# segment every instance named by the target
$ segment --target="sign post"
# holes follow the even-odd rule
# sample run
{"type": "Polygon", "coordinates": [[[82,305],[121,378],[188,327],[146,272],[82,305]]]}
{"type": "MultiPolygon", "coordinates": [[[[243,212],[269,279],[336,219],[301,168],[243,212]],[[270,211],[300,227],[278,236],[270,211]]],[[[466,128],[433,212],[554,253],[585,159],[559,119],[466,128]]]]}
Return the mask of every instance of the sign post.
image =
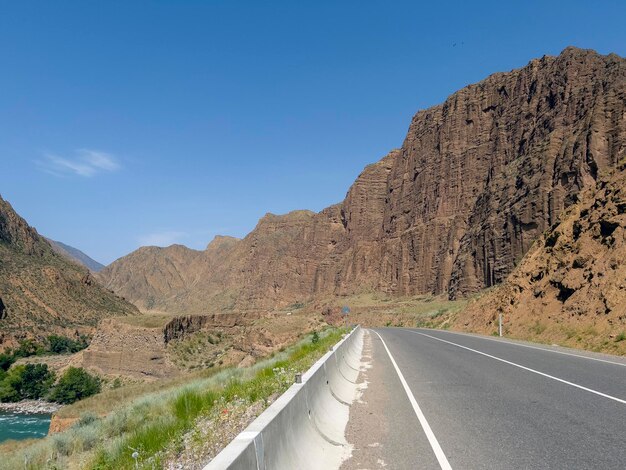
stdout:
{"type": "Polygon", "coordinates": [[[348,314],[350,313],[350,309],[348,306],[344,306],[342,309],[342,314],[344,318],[344,325],[347,329],[347,322],[348,314]]]}

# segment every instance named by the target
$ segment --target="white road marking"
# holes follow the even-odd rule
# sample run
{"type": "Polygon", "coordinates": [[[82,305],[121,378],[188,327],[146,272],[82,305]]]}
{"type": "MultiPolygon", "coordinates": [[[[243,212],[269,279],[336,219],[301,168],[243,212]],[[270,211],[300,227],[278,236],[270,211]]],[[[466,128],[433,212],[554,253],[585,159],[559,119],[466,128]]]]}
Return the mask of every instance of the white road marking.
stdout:
{"type": "Polygon", "coordinates": [[[386,344],[378,332],[371,330],[379,337],[394,367],[406,393],[413,408],[431,446],[442,470],[452,470],[452,469],[439,443],[419,406],[406,381],[396,362],[386,344]]]}
{"type": "MultiPolygon", "coordinates": [[[[626,367],[626,363],[621,363],[598,358],[571,353],[556,350],[545,347],[534,346],[500,339],[477,335],[467,334],[458,332],[446,331],[440,330],[444,333],[462,336],[488,340],[503,344],[518,346],[523,347],[559,354],[571,356],[584,359],[592,360],[624,367],[626,367]]],[[[412,331],[411,329],[406,331],[412,331]]]]}
{"type": "Polygon", "coordinates": [[[499,361],[522,369],[554,380],[574,387],[615,401],[626,405],[626,400],[621,399],[568,381],[536,370],[483,352],[449,341],[416,331],[411,332],[417,334],[427,337],[465,349],[473,352],[499,361]]]}

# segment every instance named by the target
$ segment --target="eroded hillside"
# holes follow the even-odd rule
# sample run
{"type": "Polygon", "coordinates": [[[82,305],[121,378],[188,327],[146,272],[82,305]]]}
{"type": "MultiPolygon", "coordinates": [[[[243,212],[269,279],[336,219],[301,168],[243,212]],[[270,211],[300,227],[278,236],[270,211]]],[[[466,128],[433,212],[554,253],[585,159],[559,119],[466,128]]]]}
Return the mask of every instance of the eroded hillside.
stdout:
{"type": "Polygon", "coordinates": [[[0,350],[12,345],[19,339],[29,337],[40,337],[55,333],[71,336],[77,333],[91,333],[99,320],[108,316],[138,314],[136,307],[100,286],[88,270],[55,253],[49,243],[33,228],[13,210],[9,203],[0,198],[0,350]]]}

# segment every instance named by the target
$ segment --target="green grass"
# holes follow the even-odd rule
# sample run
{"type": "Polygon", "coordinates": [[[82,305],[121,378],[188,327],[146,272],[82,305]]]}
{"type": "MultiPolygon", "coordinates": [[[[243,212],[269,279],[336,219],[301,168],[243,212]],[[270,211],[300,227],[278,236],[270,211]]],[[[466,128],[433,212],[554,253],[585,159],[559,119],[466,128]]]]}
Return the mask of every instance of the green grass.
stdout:
{"type": "Polygon", "coordinates": [[[47,438],[4,458],[0,464],[0,468],[57,468],[128,469],[135,468],[134,452],[138,452],[137,468],[161,468],[168,456],[182,445],[183,438],[187,433],[192,432],[197,421],[217,410],[227,410],[235,406],[248,407],[260,402],[264,407],[293,383],[295,373],[305,371],[334,344],[342,337],[343,330],[332,329],[319,334],[319,341],[312,343],[310,335],[296,345],[270,359],[262,361],[247,369],[225,369],[208,378],[198,379],[164,391],[144,395],[101,418],[85,413],[79,422],[67,431],[47,438]]]}

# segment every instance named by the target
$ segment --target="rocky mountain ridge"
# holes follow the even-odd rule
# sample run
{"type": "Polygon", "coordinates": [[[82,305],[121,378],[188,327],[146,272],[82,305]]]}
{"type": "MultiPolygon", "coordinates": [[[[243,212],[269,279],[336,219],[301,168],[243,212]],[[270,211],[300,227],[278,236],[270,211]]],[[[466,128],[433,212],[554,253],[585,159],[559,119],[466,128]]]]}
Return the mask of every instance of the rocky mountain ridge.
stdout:
{"type": "Polygon", "coordinates": [[[135,314],[139,311],[132,305],[99,285],[88,270],[56,253],[48,242],[42,236],[14,211],[10,204],[0,197],[0,350],[13,345],[20,339],[43,337],[53,333],[72,336],[78,333],[90,333],[102,317],[135,314]]]}
{"type": "Polygon", "coordinates": [[[61,242],[46,238],[46,239],[55,251],[70,260],[78,263],[93,272],[98,272],[104,268],[104,265],[96,261],[80,250],[76,248],[61,242]]]}
{"type": "Polygon", "coordinates": [[[626,143],[626,60],[615,55],[603,56],[589,50],[567,48],[558,56],[535,59],[523,68],[493,75],[450,96],[443,104],[416,113],[402,147],[364,170],[352,186],[343,202],[318,212],[296,211],[282,216],[266,215],[249,235],[218,250],[193,251],[181,247],[143,248],[113,263],[99,274],[105,285],[143,308],[185,313],[284,307],[319,297],[349,294],[372,290],[401,295],[448,293],[451,298],[468,295],[503,281],[543,231],[554,225],[562,212],[576,202],[579,192],[594,185],[599,174],[612,168],[624,155],[626,143]]]}

